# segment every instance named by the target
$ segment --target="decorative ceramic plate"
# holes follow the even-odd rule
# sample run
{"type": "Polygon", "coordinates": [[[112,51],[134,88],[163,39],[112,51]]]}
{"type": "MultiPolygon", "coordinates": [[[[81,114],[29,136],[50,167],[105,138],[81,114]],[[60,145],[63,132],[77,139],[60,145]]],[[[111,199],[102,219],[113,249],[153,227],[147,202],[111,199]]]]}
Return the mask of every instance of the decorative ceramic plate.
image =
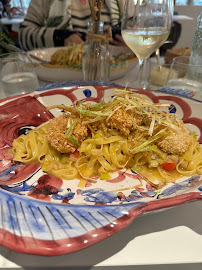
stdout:
{"type": "MultiPolygon", "coordinates": [[[[53,84],[47,85],[32,93],[9,98],[2,100],[0,104],[0,126],[1,130],[0,137],[1,154],[0,165],[0,245],[15,251],[23,253],[50,256],[74,252],[92,245],[118,232],[128,225],[138,216],[144,213],[174,206],[187,202],[201,199],[202,183],[202,178],[198,175],[183,178],[175,182],[167,184],[160,190],[156,190],[137,174],[130,171],[117,171],[110,180],[98,180],[95,184],[84,180],[63,180],[44,173],[37,164],[23,165],[14,163],[8,151],[12,144],[13,139],[61,113],[58,109],[47,111],[46,105],[63,104],[69,105],[76,100],[87,100],[93,102],[98,102],[102,99],[108,101],[113,94],[115,85],[103,83],[77,82],[67,82],[62,84],[53,84]]],[[[202,143],[202,133],[201,104],[191,99],[169,95],[168,93],[136,90],[132,89],[145,95],[154,102],[170,102],[173,109],[183,121],[199,134],[199,142],[202,143]]]]}
{"type": "MultiPolygon", "coordinates": [[[[64,81],[71,80],[69,81],[79,80],[83,80],[82,67],[80,66],[73,66],[61,67],[50,65],[40,65],[35,68],[38,78],[45,81],[50,82],[60,81],[64,81]]],[[[110,80],[114,80],[122,77],[128,72],[135,67],[139,63],[136,57],[131,58],[132,52],[127,48],[117,48],[117,46],[110,46],[110,52],[111,58],[112,58],[122,55],[129,59],[126,61],[119,61],[111,64],[110,71],[110,80]]],[[[30,51],[30,53],[36,56],[45,61],[50,62],[51,57],[53,53],[59,49],[63,48],[65,47],[55,47],[53,48],[41,49],[30,51]]]]}

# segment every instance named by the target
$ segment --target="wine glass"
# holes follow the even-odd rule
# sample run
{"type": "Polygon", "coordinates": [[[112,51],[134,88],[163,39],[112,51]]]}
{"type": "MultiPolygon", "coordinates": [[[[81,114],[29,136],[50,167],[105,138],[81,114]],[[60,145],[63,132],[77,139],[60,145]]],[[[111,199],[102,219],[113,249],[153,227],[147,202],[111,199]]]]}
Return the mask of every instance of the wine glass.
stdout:
{"type": "Polygon", "coordinates": [[[143,71],[146,64],[146,59],[154,52],[165,42],[168,37],[171,28],[173,15],[173,0],[126,0],[124,10],[122,22],[122,36],[127,46],[135,53],[138,58],[139,62],[139,73],[138,80],[139,78],[138,87],[145,90],[147,84],[143,77],[143,71]]]}

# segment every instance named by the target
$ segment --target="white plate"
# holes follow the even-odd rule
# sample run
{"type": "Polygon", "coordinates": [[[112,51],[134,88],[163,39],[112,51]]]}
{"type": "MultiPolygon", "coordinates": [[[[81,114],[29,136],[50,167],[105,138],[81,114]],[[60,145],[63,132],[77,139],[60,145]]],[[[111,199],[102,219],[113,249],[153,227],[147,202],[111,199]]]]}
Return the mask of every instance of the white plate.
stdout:
{"type": "MultiPolygon", "coordinates": [[[[39,65],[41,66],[36,66],[36,73],[39,79],[45,81],[50,82],[61,81],[65,81],[69,80],[72,81],[79,80],[83,80],[83,76],[81,67],[78,69],[67,67],[68,68],[60,67],[55,67],[47,66],[39,65]]],[[[110,81],[118,79],[122,77],[126,74],[138,64],[137,58],[133,58],[123,63],[124,62],[119,62],[114,66],[110,68],[110,81]]],[[[30,51],[31,54],[40,58],[41,59],[49,62],[53,53],[58,50],[62,48],[60,47],[56,47],[52,48],[40,49],[30,51]]],[[[124,54],[132,54],[131,50],[126,47],[109,46],[110,53],[111,57],[116,56],[123,53],[124,54]]]]}

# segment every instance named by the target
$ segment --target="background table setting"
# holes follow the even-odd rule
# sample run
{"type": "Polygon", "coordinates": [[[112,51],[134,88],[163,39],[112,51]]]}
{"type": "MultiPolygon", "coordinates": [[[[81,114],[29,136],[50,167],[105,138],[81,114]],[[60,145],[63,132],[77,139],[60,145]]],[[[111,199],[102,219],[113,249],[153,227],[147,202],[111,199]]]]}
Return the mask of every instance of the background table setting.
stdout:
{"type": "MultiPolygon", "coordinates": [[[[142,95],[155,103],[167,103],[168,114],[175,113],[193,131],[197,133],[199,143],[202,144],[202,133],[201,106],[202,100],[201,63],[189,62],[191,49],[188,56],[181,51],[177,58],[176,51],[170,50],[165,56],[160,58],[156,50],[166,41],[171,27],[173,8],[169,0],[159,1],[161,11],[156,19],[156,4],[158,0],[154,0],[150,6],[151,11],[147,18],[144,8],[134,12],[133,20],[125,13],[122,22],[122,32],[124,40],[129,47],[119,47],[103,45],[98,49],[103,61],[96,58],[99,65],[95,63],[94,52],[87,43],[83,46],[69,46],[66,53],[63,48],[54,48],[38,49],[27,52],[17,52],[1,56],[0,109],[1,136],[0,207],[0,269],[149,269],[191,269],[196,270],[201,269],[202,257],[202,224],[201,220],[202,206],[202,178],[200,174],[187,175],[172,182],[164,182],[163,186],[149,182],[135,172],[122,169],[115,172],[117,174],[92,183],[81,177],[70,182],[47,173],[38,163],[26,164],[17,163],[8,154],[14,140],[21,134],[27,135],[33,129],[63,112],[64,105],[70,106],[77,101],[89,101],[93,103],[107,102],[114,97],[115,91],[123,92],[127,89],[142,95]],[[146,27],[140,25],[144,20],[138,20],[139,28],[143,27],[144,31],[136,29],[136,20],[144,14],[146,27]],[[60,65],[58,59],[63,62],[66,54],[68,61],[73,59],[77,62],[60,65]],[[184,89],[184,82],[190,87],[184,89]],[[59,108],[51,107],[58,104],[59,108]],[[148,39],[149,44],[143,43],[148,39]],[[95,79],[89,80],[93,75],[95,79]]],[[[132,1],[132,5],[140,7],[141,3],[132,1]]],[[[98,35],[101,28],[97,21],[98,35]]],[[[126,7],[131,3],[127,0],[126,7]]]]}

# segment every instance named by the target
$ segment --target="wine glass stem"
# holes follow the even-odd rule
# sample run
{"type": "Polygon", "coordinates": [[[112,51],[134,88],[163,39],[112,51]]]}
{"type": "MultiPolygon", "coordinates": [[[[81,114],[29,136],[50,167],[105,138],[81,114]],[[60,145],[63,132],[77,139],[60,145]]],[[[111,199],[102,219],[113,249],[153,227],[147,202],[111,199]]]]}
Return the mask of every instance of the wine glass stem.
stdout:
{"type": "Polygon", "coordinates": [[[138,79],[139,77],[138,86],[141,89],[146,89],[148,84],[147,76],[148,74],[148,59],[139,59],[139,74],[138,79]]]}

